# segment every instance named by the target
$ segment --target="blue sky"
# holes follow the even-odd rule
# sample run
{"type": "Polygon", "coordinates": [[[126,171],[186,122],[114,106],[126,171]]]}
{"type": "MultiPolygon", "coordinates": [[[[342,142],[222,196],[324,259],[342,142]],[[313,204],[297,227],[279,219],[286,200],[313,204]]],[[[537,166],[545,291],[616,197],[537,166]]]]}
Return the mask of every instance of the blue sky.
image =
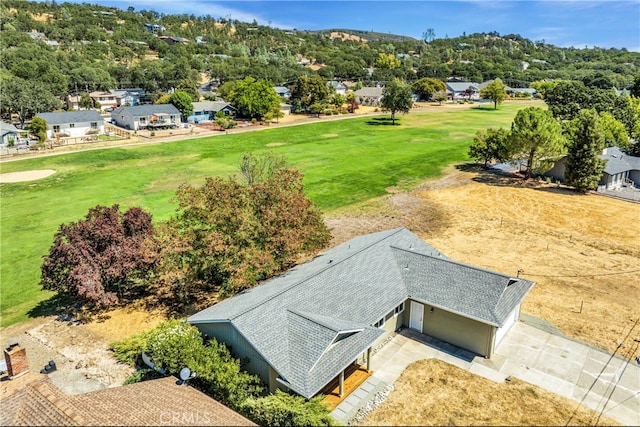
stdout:
{"type": "Polygon", "coordinates": [[[94,3],[118,7],[122,9],[132,6],[137,10],[146,9],[168,14],[181,13],[200,15],[209,14],[215,18],[224,17],[249,22],[255,20],[260,24],[286,29],[311,30],[334,28],[343,28],[390,33],[420,38],[427,28],[433,28],[438,38],[447,36],[454,37],[467,33],[496,31],[503,35],[512,33],[519,34],[534,41],[541,40],[562,47],[582,47],[624,48],[640,52],[640,1],[539,0],[534,1],[466,0],[432,1],[427,0],[345,1],[250,1],[182,0],[70,0],[76,2],[94,3]]]}

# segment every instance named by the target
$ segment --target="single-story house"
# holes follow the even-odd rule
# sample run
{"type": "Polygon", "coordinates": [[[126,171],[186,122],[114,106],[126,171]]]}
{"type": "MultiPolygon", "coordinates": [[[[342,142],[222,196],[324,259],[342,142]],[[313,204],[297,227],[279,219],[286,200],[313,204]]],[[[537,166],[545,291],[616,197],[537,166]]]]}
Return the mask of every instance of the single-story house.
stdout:
{"type": "Polygon", "coordinates": [[[342,82],[334,80],[331,80],[327,82],[327,84],[332,91],[336,93],[344,96],[347,92],[349,87],[342,82]]]}
{"type": "Polygon", "coordinates": [[[506,93],[510,96],[517,97],[528,97],[535,98],[537,95],[537,90],[533,88],[514,88],[507,86],[505,89],[506,93]]]}
{"type": "Polygon", "coordinates": [[[287,99],[289,98],[291,94],[290,90],[286,87],[282,86],[278,86],[274,87],[276,94],[282,98],[287,99]]]}
{"type": "Polygon", "coordinates": [[[469,99],[479,99],[479,95],[480,89],[479,84],[471,82],[462,82],[452,81],[450,82],[445,82],[447,96],[452,100],[469,99]]]}
{"type": "Polygon", "coordinates": [[[20,141],[20,135],[21,131],[19,130],[12,124],[0,121],[0,137],[1,135],[0,145],[6,147],[10,145],[10,143],[17,145],[20,141]]]}
{"type": "Polygon", "coordinates": [[[189,39],[181,37],[167,36],[160,36],[159,39],[162,40],[168,44],[171,45],[182,43],[186,44],[189,43],[189,39]]]}
{"type": "Polygon", "coordinates": [[[68,395],[51,382],[48,377],[42,375],[39,379],[30,381],[22,387],[8,396],[3,396],[3,410],[0,414],[0,425],[85,426],[150,426],[165,425],[256,426],[251,421],[192,387],[187,385],[179,385],[176,377],[168,377],[117,387],[113,387],[76,395],[68,395]]]}
{"type": "Polygon", "coordinates": [[[197,123],[214,120],[217,113],[221,110],[225,115],[225,116],[234,119],[238,110],[224,101],[204,101],[202,102],[193,102],[193,113],[187,119],[188,122],[193,122],[197,123]]]}
{"type": "MultiPolygon", "coordinates": [[[[614,190],[619,189],[624,186],[640,188],[640,157],[631,156],[625,153],[617,147],[609,147],[604,149],[602,154],[598,157],[607,161],[604,172],[599,184],[599,188],[606,190],[614,190]]],[[[551,177],[564,183],[566,170],[567,157],[566,156],[555,162],[553,168],[543,174],[544,176],[551,177]]]]}
{"type": "Polygon", "coordinates": [[[79,111],[57,112],[38,113],[35,117],[40,117],[46,121],[48,126],[47,131],[47,138],[51,139],[61,137],[83,137],[89,135],[104,134],[104,120],[100,114],[95,110],[81,110],[79,111]]]}
{"type": "Polygon", "coordinates": [[[189,317],[188,322],[196,326],[206,336],[227,344],[235,356],[247,361],[247,371],[259,375],[272,392],[277,388],[293,391],[307,398],[314,396],[336,377],[343,378],[345,369],[356,362],[366,364],[368,370],[371,351],[395,331],[405,327],[430,335],[489,358],[519,316],[521,302],[535,283],[530,281],[490,271],[451,260],[406,229],[398,228],[354,238],[283,274],[225,300],[189,317]]]}
{"type": "Polygon", "coordinates": [[[173,104],[154,104],[152,105],[122,106],[117,108],[111,112],[112,122],[118,126],[130,130],[153,129],[158,128],[173,128],[178,127],[181,121],[181,113],[173,104]]]}
{"type": "Polygon", "coordinates": [[[359,105],[379,106],[382,98],[383,87],[364,87],[353,92],[359,105]]]}

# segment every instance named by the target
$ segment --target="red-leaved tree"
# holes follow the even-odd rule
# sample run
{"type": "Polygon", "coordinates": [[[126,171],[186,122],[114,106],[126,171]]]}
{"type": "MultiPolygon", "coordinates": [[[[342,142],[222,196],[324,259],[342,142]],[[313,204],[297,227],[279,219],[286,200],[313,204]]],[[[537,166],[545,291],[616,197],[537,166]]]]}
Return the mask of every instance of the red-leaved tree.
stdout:
{"type": "Polygon", "coordinates": [[[151,215],[140,208],[134,206],[122,214],[117,204],[111,207],[99,206],[90,209],[85,218],[77,222],[61,225],[54,236],[54,241],[41,267],[41,284],[44,289],[74,296],[92,306],[108,306],[118,303],[119,298],[136,294],[135,289],[146,285],[146,280],[153,271],[156,264],[159,251],[155,242],[154,231],[151,215]]]}

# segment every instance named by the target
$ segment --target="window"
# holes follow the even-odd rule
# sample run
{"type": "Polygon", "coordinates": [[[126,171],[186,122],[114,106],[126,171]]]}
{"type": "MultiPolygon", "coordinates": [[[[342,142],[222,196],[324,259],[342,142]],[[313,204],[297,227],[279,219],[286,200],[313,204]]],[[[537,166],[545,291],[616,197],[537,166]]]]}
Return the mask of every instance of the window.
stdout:
{"type": "Polygon", "coordinates": [[[90,128],[93,129],[97,129],[97,122],[91,122],[90,124],[90,128]]]}
{"type": "Polygon", "coordinates": [[[405,304],[403,301],[401,304],[396,307],[395,306],[394,312],[394,316],[397,316],[403,312],[405,308],[405,304]]]}
{"type": "Polygon", "coordinates": [[[60,131],[60,126],[58,125],[54,125],[53,128],[54,133],[59,133],[60,131]]]}
{"type": "Polygon", "coordinates": [[[382,318],[374,324],[374,327],[378,328],[382,328],[384,326],[385,322],[385,318],[384,317],[382,318]]]}
{"type": "Polygon", "coordinates": [[[140,117],[139,122],[140,120],[140,124],[145,124],[146,122],[146,117],[140,117]]]}
{"type": "Polygon", "coordinates": [[[69,127],[71,128],[75,128],[75,123],[70,123],[69,127]]]}

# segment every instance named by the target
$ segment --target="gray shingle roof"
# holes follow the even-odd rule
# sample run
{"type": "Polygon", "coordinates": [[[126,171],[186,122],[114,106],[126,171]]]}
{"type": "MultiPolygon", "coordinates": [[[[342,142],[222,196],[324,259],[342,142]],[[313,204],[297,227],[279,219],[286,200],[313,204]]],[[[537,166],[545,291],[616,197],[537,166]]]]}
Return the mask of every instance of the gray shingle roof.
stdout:
{"type": "Polygon", "coordinates": [[[112,112],[112,116],[127,114],[133,117],[147,117],[151,116],[155,114],[163,114],[180,115],[180,111],[172,104],[155,104],[151,105],[126,106],[120,107],[112,112]]]}
{"type": "Polygon", "coordinates": [[[479,91],[479,84],[471,82],[445,82],[446,86],[450,91],[455,92],[462,92],[469,88],[470,87],[475,91],[479,91]]]}
{"type": "Polygon", "coordinates": [[[191,316],[188,322],[195,324],[228,320],[248,340],[292,389],[305,397],[311,397],[384,333],[372,325],[410,296],[451,311],[494,325],[501,325],[534,283],[522,280],[517,287],[507,290],[508,276],[475,268],[451,261],[435,249],[404,228],[400,228],[358,237],[332,249],[304,264],[191,316]]]}
{"type": "Polygon", "coordinates": [[[236,109],[224,101],[204,101],[202,102],[193,102],[193,112],[208,111],[219,111],[228,106],[229,108],[236,109]]]}
{"type": "Polygon", "coordinates": [[[3,121],[0,121],[0,132],[3,136],[4,135],[8,133],[19,133],[20,131],[13,124],[7,123],[3,121]]]}
{"type": "Polygon", "coordinates": [[[104,120],[96,110],[78,110],[80,111],[56,112],[39,113],[35,115],[44,119],[49,126],[63,124],[93,122],[101,122],[104,120]]]}
{"type": "Polygon", "coordinates": [[[354,94],[357,96],[362,97],[367,97],[378,98],[382,96],[383,88],[381,87],[363,87],[363,88],[356,90],[354,94]]]}
{"type": "Polygon", "coordinates": [[[640,170],[640,157],[629,156],[629,155],[623,152],[617,147],[610,147],[606,149],[606,154],[601,155],[600,158],[607,160],[604,172],[610,175],[614,175],[622,172],[634,170],[640,170]]]}

